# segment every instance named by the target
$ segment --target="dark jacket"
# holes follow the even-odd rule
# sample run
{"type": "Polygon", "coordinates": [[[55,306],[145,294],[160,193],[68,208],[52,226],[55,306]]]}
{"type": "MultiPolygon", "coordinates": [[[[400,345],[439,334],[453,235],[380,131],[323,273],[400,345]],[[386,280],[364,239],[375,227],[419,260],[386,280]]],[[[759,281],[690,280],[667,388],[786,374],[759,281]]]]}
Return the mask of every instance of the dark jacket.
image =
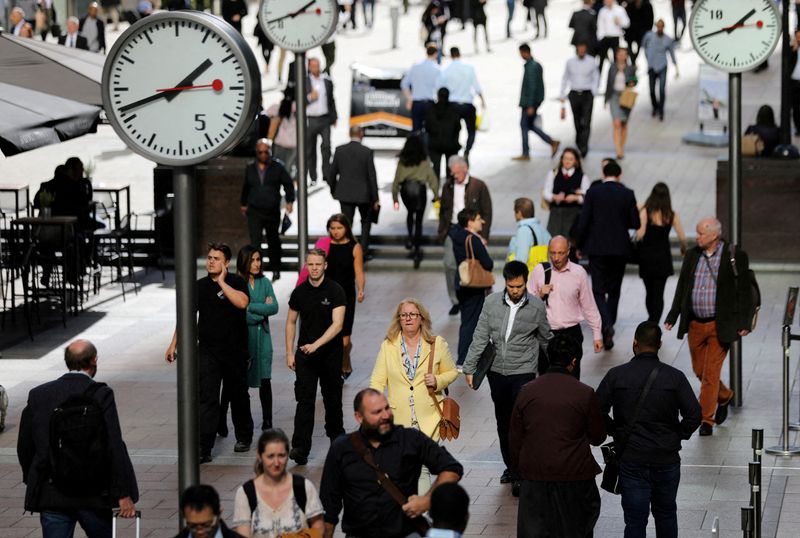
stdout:
{"type": "Polygon", "coordinates": [[[625,37],[628,42],[632,40],[636,41],[640,41],[646,33],[653,28],[654,20],[654,16],[653,7],[649,0],[643,0],[641,5],[637,8],[634,0],[630,0],[625,8],[630,20],[630,25],[625,31],[625,37]]]}
{"type": "MultiPolygon", "coordinates": [[[[640,413],[621,458],[623,462],[654,464],[672,464],[680,461],[681,440],[688,440],[701,423],[702,418],[700,405],[685,375],[674,367],[661,363],[661,369],[645,399],[640,413]]],[[[597,393],[602,412],[606,414],[613,409],[614,419],[607,418],[608,432],[619,442],[634,413],[636,402],[653,368],[660,362],[657,353],[641,353],[625,364],[612,368],[598,386],[597,393]]]]}
{"type": "MultiPolygon", "coordinates": [[[[338,115],[334,95],[333,81],[325,74],[321,74],[325,85],[328,110],[328,117],[332,125],[334,123],[338,120],[338,115]]],[[[306,76],[306,91],[311,92],[311,86],[310,77],[306,76]]],[[[290,74],[286,80],[292,80],[293,74],[290,74]]]]}
{"type": "MultiPolygon", "coordinates": [[[[89,50],[88,41],[84,36],[78,35],[77,34],[75,42],[75,47],[73,48],[84,50],[89,50]]],[[[58,39],[58,44],[61,45],[66,46],[66,41],[68,37],[68,34],[63,34],[58,39]]]]}
{"type": "Polygon", "coordinates": [[[428,135],[428,142],[430,149],[434,151],[451,155],[458,153],[461,146],[458,141],[461,125],[460,117],[454,105],[448,102],[438,102],[429,109],[426,116],[425,125],[425,129],[428,135]]]}
{"type": "Polygon", "coordinates": [[[776,126],[762,125],[754,124],[747,127],[744,133],[745,135],[752,134],[757,134],[763,143],[763,150],[759,153],[758,157],[771,157],[775,149],[780,144],[780,129],[776,126]]]}
{"type": "MultiPolygon", "coordinates": [[[[101,17],[96,19],[97,28],[98,34],[98,40],[100,51],[106,52],[105,28],[105,24],[101,17]]],[[[84,15],[79,22],[79,32],[82,32],[88,15],[84,15]]]]}
{"type": "MultiPolygon", "coordinates": [[[[483,243],[476,235],[464,228],[454,223],[449,229],[448,234],[453,242],[453,250],[457,265],[467,258],[466,247],[466,239],[470,239],[474,257],[479,260],[481,266],[490,272],[493,268],[493,261],[483,243]]],[[[455,285],[457,290],[460,289],[460,276],[456,270],[455,285]]],[[[478,288],[468,288],[471,290],[479,290],[482,294],[484,289],[478,288]]]]}
{"type": "Polygon", "coordinates": [[[541,481],[568,481],[591,480],[601,471],[591,452],[590,445],[599,446],[606,438],[605,424],[598,400],[593,389],[577,380],[564,369],[552,369],[541,377],[524,385],[518,396],[512,413],[509,436],[509,450],[512,463],[523,479],[541,481]]]}
{"type": "Polygon", "coordinates": [[[247,4],[242,0],[222,0],[221,7],[222,18],[238,30],[241,31],[242,18],[247,15],[248,11],[247,4]],[[233,17],[238,14],[241,18],[237,21],[233,21],[233,17]]]}
{"type": "MultiPolygon", "coordinates": [[[[220,527],[222,538],[243,538],[241,535],[228,527],[227,526],[224,521],[220,520],[220,527]]],[[[175,538],[193,538],[188,528],[184,528],[175,538]]]]}
{"type": "Polygon", "coordinates": [[[50,418],[53,410],[72,395],[82,394],[94,380],[81,372],[68,372],[58,379],[36,387],[30,391],[27,404],[21,415],[17,448],[18,457],[26,486],[25,509],[34,512],[50,509],[59,510],[78,508],[85,509],[103,509],[117,506],[120,498],[129,497],[137,503],[139,494],[134,470],[122,437],[113,391],[107,385],[98,389],[94,397],[104,412],[111,466],[108,482],[108,495],[95,497],[67,497],[48,482],[48,473],[50,418]]]}
{"type": "Polygon", "coordinates": [[[280,209],[281,195],[281,185],[284,190],[284,196],[287,203],[292,203],[295,199],[294,185],[290,176],[280,161],[271,158],[266,167],[263,186],[260,181],[256,162],[249,163],[245,170],[245,178],[240,198],[241,206],[248,206],[265,211],[276,211],[280,209]]]}
{"type": "MultiPolygon", "coordinates": [[[[738,339],[738,330],[749,329],[749,314],[753,308],[748,275],[749,261],[746,252],[736,249],[735,257],[738,279],[734,274],[730,259],[729,244],[723,242],[719,271],[717,278],[716,309],[716,328],[719,341],[725,345],[738,339]]],[[[688,251],[684,258],[671,308],[666,317],[664,322],[674,325],[680,315],[680,323],[678,327],[678,338],[682,338],[688,331],[689,322],[694,318],[692,310],[692,293],[697,265],[701,260],[702,250],[696,246],[688,251]]]]}
{"type": "MultiPolygon", "coordinates": [[[[481,235],[485,240],[489,238],[492,219],[492,206],[490,194],[487,186],[482,180],[470,176],[465,192],[465,208],[477,210],[485,221],[481,235]]],[[[443,241],[453,220],[454,179],[450,177],[443,186],[441,194],[438,232],[439,240],[443,241]]]]}
{"type": "Polygon", "coordinates": [[[630,229],[639,229],[640,219],[634,192],[617,181],[610,180],[593,184],[584,196],[584,201],[576,228],[577,247],[586,255],[605,256],[627,256],[630,252],[630,229]]]}
{"type": "Polygon", "coordinates": [[[545,91],[543,79],[543,70],[541,65],[532,58],[529,58],[524,65],[524,71],[520,97],[519,106],[523,108],[531,107],[538,108],[544,100],[545,96],[545,91]]]}
{"type": "Polygon", "coordinates": [[[568,26],[574,30],[571,44],[575,45],[582,42],[587,44],[589,48],[589,53],[591,54],[596,44],[597,24],[597,13],[592,9],[581,9],[573,12],[568,26]]]}
{"type": "Polygon", "coordinates": [[[350,203],[373,203],[379,200],[373,150],[356,141],[352,140],[348,143],[337,147],[332,161],[329,181],[333,198],[341,202],[350,203]]]}

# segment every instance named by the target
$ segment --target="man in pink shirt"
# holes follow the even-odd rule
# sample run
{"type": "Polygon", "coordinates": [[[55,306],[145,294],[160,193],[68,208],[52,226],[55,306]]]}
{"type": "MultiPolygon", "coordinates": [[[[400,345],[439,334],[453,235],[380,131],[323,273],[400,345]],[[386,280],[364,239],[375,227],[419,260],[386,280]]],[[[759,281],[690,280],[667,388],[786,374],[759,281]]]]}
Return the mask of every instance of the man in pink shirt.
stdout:
{"type": "Polygon", "coordinates": [[[567,334],[579,343],[579,351],[577,365],[573,373],[576,378],[580,379],[580,360],[582,356],[583,334],[579,323],[585,319],[592,330],[594,343],[594,352],[598,353],[604,349],[601,328],[601,318],[593,296],[586,271],[579,265],[569,261],[569,244],[565,236],[552,237],[548,249],[550,264],[538,264],[533,270],[527,286],[529,293],[541,298],[545,304],[548,321],[554,334],[567,334]],[[550,274],[549,283],[545,285],[546,269],[550,274]]]}

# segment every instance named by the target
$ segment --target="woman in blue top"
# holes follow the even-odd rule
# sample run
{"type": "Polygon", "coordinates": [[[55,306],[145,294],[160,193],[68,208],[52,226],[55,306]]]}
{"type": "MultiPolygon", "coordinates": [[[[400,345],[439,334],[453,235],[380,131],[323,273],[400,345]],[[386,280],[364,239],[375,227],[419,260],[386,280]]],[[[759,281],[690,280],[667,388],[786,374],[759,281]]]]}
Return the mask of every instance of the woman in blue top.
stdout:
{"type": "Polygon", "coordinates": [[[260,250],[248,244],[239,251],[237,262],[237,272],[247,281],[250,300],[246,314],[248,329],[248,342],[250,362],[248,370],[248,385],[253,388],[258,388],[262,409],[262,431],[272,428],[272,407],[271,374],[273,349],[268,318],[278,313],[279,306],[270,280],[264,277],[261,267],[262,259],[260,250]]]}

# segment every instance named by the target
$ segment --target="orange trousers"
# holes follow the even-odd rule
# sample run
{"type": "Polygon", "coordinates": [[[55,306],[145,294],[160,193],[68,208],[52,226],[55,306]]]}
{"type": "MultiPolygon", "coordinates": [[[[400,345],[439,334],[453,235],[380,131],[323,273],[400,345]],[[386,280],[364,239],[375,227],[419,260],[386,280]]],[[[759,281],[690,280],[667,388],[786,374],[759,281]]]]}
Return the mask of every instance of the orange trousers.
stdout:
{"type": "Polygon", "coordinates": [[[694,373],[701,382],[699,400],[702,410],[702,421],[714,425],[714,417],[718,404],[727,403],[733,396],[733,391],[726,386],[720,378],[722,367],[728,352],[728,345],[722,344],[718,339],[715,321],[703,323],[691,320],[688,332],[688,341],[694,373]]]}

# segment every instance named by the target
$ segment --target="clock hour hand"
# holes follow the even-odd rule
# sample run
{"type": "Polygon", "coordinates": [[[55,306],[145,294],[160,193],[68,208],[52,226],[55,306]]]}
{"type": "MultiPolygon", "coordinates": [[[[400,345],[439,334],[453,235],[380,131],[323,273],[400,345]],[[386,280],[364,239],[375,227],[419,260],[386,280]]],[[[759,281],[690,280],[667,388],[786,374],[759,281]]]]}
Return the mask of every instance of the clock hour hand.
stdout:
{"type": "MultiPolygon", "coordinates": [[[[206,59],[203,63],[177,84],[174,86],[178,88],[192,85],[195,79],[209,68],[212,64],[211,59],[206,59]]],[[[174,99],[179,94],[181,90],[177,90],[172,92],[166,92],[166,99],[168,102],[174,99]]]]}
{"type": "Polygon", "coordinates": [[[157,93],[124,106],[120,107],[119,112],[124,113],[130,110],[165,97],[169,101],[181,92],[184,87],[190,86],[195,79],[213,64],[208,58],[202,64],[175,86],[176,90],[161,91],[157,91],[157,93]]]}

